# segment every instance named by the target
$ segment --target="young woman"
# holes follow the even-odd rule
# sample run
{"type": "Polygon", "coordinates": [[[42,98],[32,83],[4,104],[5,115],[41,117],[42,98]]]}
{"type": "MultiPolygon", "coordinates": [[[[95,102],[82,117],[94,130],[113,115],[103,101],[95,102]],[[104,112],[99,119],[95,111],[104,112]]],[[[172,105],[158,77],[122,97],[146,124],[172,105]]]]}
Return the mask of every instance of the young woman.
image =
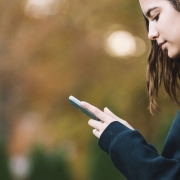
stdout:
{"type": "MultiPolygon", "coordinates": [[[[87,123],[94,128],[93,133],[95,136],[99,138],[99,146],[108,153],[112,161],[119,171],[123,173],[128,180],[180,180],[180,110],[177,114],[173,122],[169,132],[161,155],[159,155],[155,148],[150,144],[148,144],[138,131],[133,129],[128,123],[115,115],[107,108],[104,109],[104,112],[85,102],[81,102],[84,107],[94,113],[102,121],[100,122],[92,119],[87,123]]],[[[180,4],[179,0],[139,0],[140,5],[145,18],[148,31],[148,36],[151,41],[151,52],[148,60],[147,79],[148,92],[150,101],[150,111],[152,112],[156,107],[156,102],[155,100],[158,94],[158,89],[162,81],[166,90],[172,99],[178,104],[180,104],[177,97],[176,90],[179,87],[178,80],[180,76],[180,4]]]]}

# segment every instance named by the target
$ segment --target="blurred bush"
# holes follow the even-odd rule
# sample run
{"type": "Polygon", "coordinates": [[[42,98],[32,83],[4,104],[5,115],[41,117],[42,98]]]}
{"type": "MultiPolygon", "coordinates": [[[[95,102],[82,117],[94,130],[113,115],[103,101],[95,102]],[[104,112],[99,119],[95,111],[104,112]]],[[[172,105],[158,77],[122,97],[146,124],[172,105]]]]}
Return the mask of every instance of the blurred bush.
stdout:
{"type": "Polygon", "coordinates": [[[109,157],[106,153],[101,151],[101,149],[97,146],[96,145],[97,140],[93,140],[95,139],[93,137],[92,144],[92,145],[89,151],[89,154],[87,162],[89,164],[87,165],[88,173],[87,171],[88,176],[88,180],[122,180],[126,180],[126,179],[114,166],[109,157]]]}
{"type": "Polygon", "coordinates": [[[46,154],[42,148],[36,148],[33,152],[31,157],[32,165],[31,163],[31,168],[28,180],[71,180],[73,179],[69,170],[65,157],[62,156],[62,154],[55,154],[57,153],[50,154],[46,154]]]}
{"type": "Polygon", "coordinates": [[[1,139],[0,142],[0,179],[5,180],[13,180],[11,172],[9,166],[8,161],[9,163],[9,158],[8,158],[6,146],[4,141],[1,139]]]}

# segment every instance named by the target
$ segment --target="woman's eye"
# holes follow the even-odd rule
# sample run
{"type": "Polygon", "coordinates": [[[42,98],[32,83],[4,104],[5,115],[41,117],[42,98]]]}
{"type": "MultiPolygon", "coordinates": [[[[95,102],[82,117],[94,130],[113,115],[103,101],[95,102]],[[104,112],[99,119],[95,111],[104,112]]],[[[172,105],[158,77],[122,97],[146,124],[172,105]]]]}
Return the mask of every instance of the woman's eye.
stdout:
{"type": "Polygon", "coordinates": [[[160,14],[158,14],[152,19],[152,21],[156,20],[154,21],[158,21],[159,17],[160,14]]]}

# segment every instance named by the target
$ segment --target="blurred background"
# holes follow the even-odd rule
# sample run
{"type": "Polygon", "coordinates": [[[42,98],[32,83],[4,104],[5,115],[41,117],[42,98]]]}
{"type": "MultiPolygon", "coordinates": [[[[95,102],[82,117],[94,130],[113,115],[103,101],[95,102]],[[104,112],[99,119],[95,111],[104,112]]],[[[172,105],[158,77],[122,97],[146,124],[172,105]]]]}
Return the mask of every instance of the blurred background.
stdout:
{"type": "Polygon", "coordinates": [[[141,11],[138,2],[133,0],[102,0],[98,1],[76,0],[0,0],[0,175],[2,180],[66,180],[125,180],[124,176],[115,169],[107,154],[98,148],[98,139],[92,135],[92,128],[87,125],[88,117],[78,111],[70,105],[68,98],[71,94],[81,100],[85,100],[102,109],[106,106],[123,119],[127,120],[134,128],[139,130],[148,142],[153,143],[160,153],[171,122],[179,108],[167,97],[162,88],[158,102],[161,108],[161,112],[155,116],[150,115],[148,108],[148,98],[146,90],[146,81],[145,74],[149,49],[149,43],[141,11]]]}

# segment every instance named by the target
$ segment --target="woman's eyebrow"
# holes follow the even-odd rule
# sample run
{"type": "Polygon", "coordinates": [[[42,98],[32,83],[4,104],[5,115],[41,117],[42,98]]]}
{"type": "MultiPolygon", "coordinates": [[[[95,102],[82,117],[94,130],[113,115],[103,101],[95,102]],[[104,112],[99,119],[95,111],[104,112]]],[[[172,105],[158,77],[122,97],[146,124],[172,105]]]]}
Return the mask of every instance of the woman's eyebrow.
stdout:
{"type": "Polygon", "coordinates": [[[151,17],[151,11],[152,11],[157,8],[159,7],[154,7],[152,8],[151,8],[145,13],[146,17],[151,17]]]}

